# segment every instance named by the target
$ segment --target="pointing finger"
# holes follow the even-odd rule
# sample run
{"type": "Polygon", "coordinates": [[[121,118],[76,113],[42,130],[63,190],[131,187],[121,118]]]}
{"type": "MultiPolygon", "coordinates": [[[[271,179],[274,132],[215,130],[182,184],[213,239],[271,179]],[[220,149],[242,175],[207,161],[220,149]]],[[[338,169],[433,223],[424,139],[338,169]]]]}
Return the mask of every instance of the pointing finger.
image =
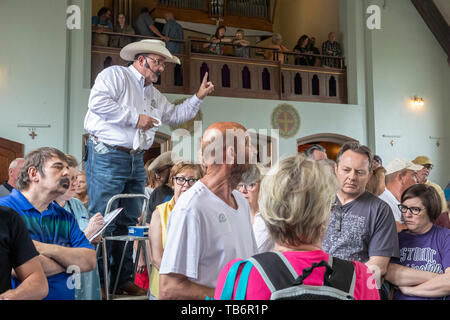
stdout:
{"type": "Polygon", "coordinates": [[[206,85],[208,77],[208,72],[206,72],[204,76],[202,81],[202,85],[206,85]]]}

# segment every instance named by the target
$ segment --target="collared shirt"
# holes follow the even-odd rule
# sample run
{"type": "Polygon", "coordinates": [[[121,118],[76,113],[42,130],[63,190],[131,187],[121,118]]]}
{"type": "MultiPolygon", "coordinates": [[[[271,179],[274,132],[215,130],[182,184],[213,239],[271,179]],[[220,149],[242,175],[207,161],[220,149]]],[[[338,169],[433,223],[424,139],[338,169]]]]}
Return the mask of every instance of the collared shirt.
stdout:
{"type": "MultiPolygon", "coordinates": [[[[88,108],[83,127],[91,134],[97,137],[99,141],[112,145],[133,149],[133,141],[137,130],[136,126],[138,122],[139,115],[142,114],[160,119],[163,124],[176,126],[194,118],[198,111],[202,102],[196,95],[188,99],[178,106],[174,105],[151,84],[145,87],[145,78],[133,67],[112,66],[104,70],[99,74],[91,91],[88,108]]],[[[149,149],[153,143],[152,138],[144,149],[149,149]]],[[[149,130],[154,135],[158,128],[156,127],[149,130]]]]}
{"type": "MultiPolygon", "coordinates": [[[[164,26],[162,32],[163,35],[167,36],[171,39],[180,40],[184,40],[184,31],[181,25],[179,24],[174,20],[169,20],[164,26]]],[[[176,53],[182,53],[183,45],[181,42],[175,42],[171,41],[166,44],[167,49],[173,54],[176,53]]]]}
{"type": "Polygon", "coordinates": [[[385,187],[385,191],[378,197],[384,201],[390,206],[394,216],[394,218],[397,222],[401,222],[402,220],[402,214],[398,206],[400,203],[390,191],[386,188],[385,187]]]}
{"type": "MultiPolygon", "coordinates": [[[[18,212],[22,217],[29,232],[31,239],[39,242],[58,245],[66,247],[94,249],[80,229],[73,215],[68,212],[55,203],[51,203],[46,210],[40,213],[18,190],[14,189],[9,196],[0,199],[0,205],[11,208],[18,212]]],[[[74,286],[67,285],[72,282],[69,278],[71,275],[67,273],[60,273],[47,278],[49,286],[49,293],[45,300],[74,300],[74,286]]],[[[19,282],[15,279],[14,283],[17,288],[19,282]]]]}
{"type": "Polygon", "coordinates": [[[0,197],[2,197],[10,194],[13,189],[13,187],[11,185],[10,186],[6,180],[1,186],[0,184],[0,197]]]}

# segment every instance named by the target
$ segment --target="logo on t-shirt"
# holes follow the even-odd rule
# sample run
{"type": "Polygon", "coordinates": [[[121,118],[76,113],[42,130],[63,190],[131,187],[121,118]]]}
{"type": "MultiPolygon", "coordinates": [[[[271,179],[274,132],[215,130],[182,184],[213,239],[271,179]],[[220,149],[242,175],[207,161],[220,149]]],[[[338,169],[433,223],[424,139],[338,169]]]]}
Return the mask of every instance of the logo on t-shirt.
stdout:
{"type": "Polygon", "coordinates": [[[222,213],[220,214],[219,215],[219,222],[222,223],[226,222],[227,220],[226,215],[222,213]]]}

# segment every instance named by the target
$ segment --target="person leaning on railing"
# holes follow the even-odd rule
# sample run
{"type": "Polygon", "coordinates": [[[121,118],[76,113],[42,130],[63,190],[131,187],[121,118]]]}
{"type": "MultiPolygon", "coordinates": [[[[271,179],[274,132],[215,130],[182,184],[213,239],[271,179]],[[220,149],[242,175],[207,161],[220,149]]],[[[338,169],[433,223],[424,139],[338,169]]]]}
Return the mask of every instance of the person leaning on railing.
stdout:
{"type": "MultiPolygon", "coordinates": [[[[135,35],[135,31],[130,25],[126,24],[126,17],[124,13],[119,13],[117,20],[118,24],[114,27],[114,32],[120,33],[123,34],[128,34],[135,35]]],[[[133,41],[131,37],[123,36],[111,36],[110,45],[111,47],[115,47],[122,48],[124,47],[133,41]]]]}
{"type": "Polygon", "coordinates": [[[205,43],[202,48],[209,48],[209,53],[213,54],[222,55],[223,55],[224,49],[224,45],[221,43],[231,43],[233,39],[225,37],[226,30],[226,26],[219,26],[216,30],[215,34],[209,39],[210,43],[205,43]]]}
{"type": "Polygon", "coordinates": [[[280,34],[276,33],[272,35],[272,44],[269,48],[269,50],[265,50],[264,57],[266,60],[277,61],[281,63],[284,63],[286,58],[284,54],[278,52],[289,52],[289,49],[282,45],[282,37],[280,34]],[[275,51],[278,53],[274,54],[274,52],[275,51]]]}
{"type": "Polygon", "coordinates": [[[97,16],[92,16],[92,31],[94,31],[93,38],[93,45],[104,46],[108,46],[109,40],[109,35],[105,34],[102,34],[102,32],[113,32],[113,26],[111,21],[111,17],[112,13],[110,9],[105,7],[103,7],[98,11],[97,16]]]}

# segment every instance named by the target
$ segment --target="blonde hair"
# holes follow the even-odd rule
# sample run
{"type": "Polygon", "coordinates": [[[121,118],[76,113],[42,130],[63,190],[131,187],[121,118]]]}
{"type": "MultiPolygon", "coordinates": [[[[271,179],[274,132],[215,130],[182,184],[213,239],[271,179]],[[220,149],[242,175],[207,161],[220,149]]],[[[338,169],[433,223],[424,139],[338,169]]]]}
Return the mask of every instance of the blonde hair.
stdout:
{"type": "Polygon", "coordinates": [[[293,246],[304,244],[311,244],[321,239],[324,235],[330,214],[332,202],[334,201],[339,184],[329,165],[322,161],[315,161],[307,159],[303,154],[284,159],[269,171],[262,181],[259,198],[259,206],[262,217],[273,240],[278,243],[293,246]]]}
{"type": "Polygon", "coordinates": [[[188,170],[193,170],[196,172],[196,176],[197,180],[202,178],[204,174],[201,166],[200,165],[187,162],[180,161],[172,167],[169,178],[168,183],[168,185],[172,188],[174,187],[173,182],[173,178],[178,174],[181,172],[188,170]]]}

